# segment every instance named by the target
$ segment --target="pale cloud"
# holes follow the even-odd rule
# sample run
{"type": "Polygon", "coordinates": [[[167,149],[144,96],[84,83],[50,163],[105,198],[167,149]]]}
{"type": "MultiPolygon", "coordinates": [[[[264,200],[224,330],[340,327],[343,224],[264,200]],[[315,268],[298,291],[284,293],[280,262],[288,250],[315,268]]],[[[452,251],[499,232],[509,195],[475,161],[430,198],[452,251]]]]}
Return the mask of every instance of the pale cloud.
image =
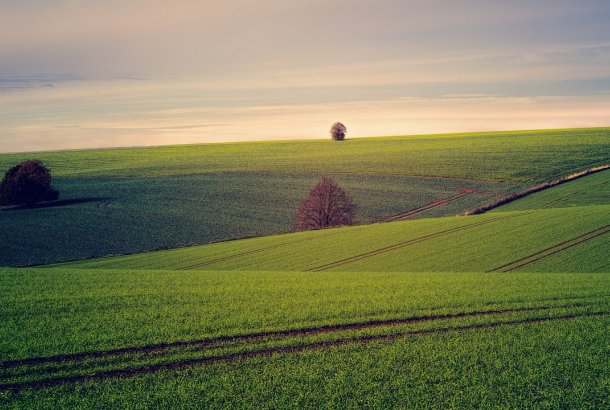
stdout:
{"type": "Polygon", "coordinates": [[[0,4],[0,151],[278,138],[305,138],[325,136],[328,124],[339,119],[350,124],[351,136],[497,129],[608,125],[610,74],[610,4],[605,0],[543,0],[533,1],[441,0],[235,0],[226,2],[191,0],[3,0],[0,4]]]}

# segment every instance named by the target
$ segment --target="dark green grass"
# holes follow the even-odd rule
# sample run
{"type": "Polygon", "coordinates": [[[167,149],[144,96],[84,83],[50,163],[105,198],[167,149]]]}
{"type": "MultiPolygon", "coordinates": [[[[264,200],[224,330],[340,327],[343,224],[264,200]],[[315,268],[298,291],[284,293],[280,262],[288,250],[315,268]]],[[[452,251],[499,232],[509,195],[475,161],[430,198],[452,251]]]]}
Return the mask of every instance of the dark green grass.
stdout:
{"type": "Polygon", "coordinates": [[[63,200],[74,201],[71,205],[0,213],[0,230],[12,234],[0,240],[0,266],[18,266],[80,259],[112,254],[119,254],[289,231],[298,204],[321,175],[332,174],[353,197],[360,208],[359,222],[368,222],[423,206],[436,199],[451,197],[459,187],[477,187],[488,192],[469,196],[419,216],[455,215],[536,183],[553,179],[609,161],[610,128],[484,133],[354,139],[339,143],[326,140],[220,144],[0,155],[0,173],[24,158],[40,158],[50,166],[63,200]]]}
{"type": "Polygon", "coordinates": [[[416,336],[365,344],[354,344],[335,348],[277,355],[139,376],[135,378],[106,380],[39,390],[0,394],[0,402],[7,408],[37,407],[42,408],[72,407],[187,408],[363,408],[608,408],[610,370],[604,358],[610,355],[607,316],[564,320],[416,336]]]}
{"type": "MultiPolygon", "coordinates": [[[[219,173],[200,175],[165,176],[152,178],[94,178],[60,179],[56,184],[64,200],[78,202],[61,206],[0,212],[0,231],[12,233],[0,241],[0,266],[29,265],[95,257],[111,254],[135,253],[153,249],[191,245],[234,238],[264,235],[291,230],[296,204],[318,180],[319,175],[299,174],[268,174],[219,173]]],[[[504,192],[512,186],[426,178],[411,179],[397,176],[351,175],[338,175],[337,180],[352,195],[359,208],[358,223],[368,223],[379,219],[383,216],[397,214],[411,207],[420,207],[436,199],[455,195],[457,188],[477,187],[494,192],[504,192]]],[[[489,197],[484,194],[474,194],[434,211],[442,213],[456,213],[489,197]]],[[[423,216],[434,216],[433,211],[423,216]]]]}
{"type": "MultiPolygon", "coordinates": [[[[80,268],[252,270],[303,271],[317,268],[336,271],[428,271],[432,272],[489,271],[610,224],[610,206],[591,206],[516,212],[491,213],[477,216],[438,218],[324,230],[237,241],[173,250],[79,262],[64,266],[80,268]]],[[[537,268],[545,259],[527,266],[522,270],[534,270],[570,272],[607,272],[610,264],[610,252],[606,234],[556,253],[547,259],[555,262],[545,268],[537,268]],[[574,253],[581,255],[576,259],[572,258],[574,253]]]]}

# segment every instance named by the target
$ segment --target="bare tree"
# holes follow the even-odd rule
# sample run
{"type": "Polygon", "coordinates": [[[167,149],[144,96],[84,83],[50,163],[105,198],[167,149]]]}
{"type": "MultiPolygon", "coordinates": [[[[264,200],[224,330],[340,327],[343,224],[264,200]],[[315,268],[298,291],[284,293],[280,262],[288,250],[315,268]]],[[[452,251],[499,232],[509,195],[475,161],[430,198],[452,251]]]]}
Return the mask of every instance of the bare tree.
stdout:
{"type": "Polygon", "coordinates": [[[24,205],[31,206],[38,202],[57,200],[59,193],[51,185],[51,174],[44,164],[39,160],[24,160],[19,164],[12,167],[6,172],[4,178],[0,184],[0,205],[24,205]]]}
{"type": "Polygon", "coordinates": [[[299,231],[323,228],[335,226],[352,225],[356,212],[356,206],[348,194],[329,176],[326,176],[321,178],[308,195],[301,203],[297,209],[293,230],[299,231]]]}
{"type": "Polygon", "coordinates": [[[345,125],[340,122],[335,122],[332,126],[330,130],[331,137],[333,140],[340,141],[345,139],[345,136],[347,132],[347,129],[345,125]]]}

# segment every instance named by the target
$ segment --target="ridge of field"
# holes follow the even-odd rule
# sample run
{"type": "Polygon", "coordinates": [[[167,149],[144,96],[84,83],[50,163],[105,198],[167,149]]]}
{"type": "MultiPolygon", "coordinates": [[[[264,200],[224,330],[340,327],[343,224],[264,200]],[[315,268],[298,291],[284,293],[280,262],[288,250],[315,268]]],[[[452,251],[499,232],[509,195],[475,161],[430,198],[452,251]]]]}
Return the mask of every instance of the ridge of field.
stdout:
{"type": "Polygon", "coordinates": [[[4,172],[13,163],[35,156],[49,165],[57,177],[77,176],[144,177],[206,173],[240,172],[299,173],[326,174],[344,173],[440,177],[535,183],[566,175],[576,170],[589,168],[607,162],[610,145],[610,127],[594,128],[491,132],[362,138],[344,140],[340,142],[325,140],[297,140],[164,146],[152,147],[8,154],[0,154],[0,171],[4,172]],[[545,167],[531,167],[543,163],[545,167]]]}
{"type": "Polygon", "coordinates": [[[591,174],[523,197],[491,210],[490,212],[496,212],[526,210],[547,208],[570,207],[588,205],[605,205],[610,204],[610,170],[605,170],[600,172],[591,174]]]}
{"type": "Polygon", "coordinates": [[[136,377],[93,380],[76,385],[68,384],[47,388],[0,394],[0,406],[7,408],[25,408],[36,402],[36,407],[45,409],[111,407],[134,408],[320,408],[409,408],[413,409],[450,408],[608,408],[610,393],[607,381],[610,376],[605,358],[610,355],[608,332],[610,321],[607,316],[554,320],[458,331],[437,332],[392,339],[383,339],[365,344],[349,344],[327,349],[282,353],[140,375],[136,377]]]}
{"type": "Polygon", "coordinates": [[[56,186],[61,193],[61,201],[51,206],[0,212],[0,230],[12,233],[10,239],[0,240],[0,266],[23,266],[84,259],[115,254],[125,254],[290,231],[297,206],[321,175],[332,175],[353,197],[359,208],[358,223],[368,223],[388,218],[414,218],[456,215],[535,184],[610,162],[610,128],[525,131],[350,139],[342,142],[323,140],[212,144],[0,155],[0,173],[23,158],[40,158],[51,168],[56,186]]]}
{"type": "MultiPolygon", "coordinates": [[[[284,379],[281,363],[308,357],[320,357],[302,368],[306,376],[325,368],[324,360],[341,360],[351,351],[349,362],[383,351],[385,346],[407,351],[418,340],[451,340],[471,344],[470,349],[492,352],[516,331],[527,340],[549,328],[556,329],[545,340],[563,339],[557,358],[562,364],[582,344],[576,339],[565,340],[574,322],[590,328],[589,350],[594,346],[607,346],[607,333],[601,332],[610,312],[610,282],[607,275],[581,273],[573,274],[507,273],[336,273],[78,270],[46,269],[0,269],[3,326],[0,330],[0,402],[9,407],[37,397],[37,403],[68,400],[95,389],[105,401],[113,394],[132,386],[132,393],[120,395],[120,404],[145,395],[140,383],[172,383],[186,372],[192,382],[209,384],[205,391],[219,389],[216,369],[223,368],[230,374],[251,363],[269,367],[269,377],[284,379]],[[492,343],[486,334],[505,335],[492,343]]],[[[579,363],[581,378],[588,374],[587,384],[599,379],[599,359],[579,363]]],[[[510,351],[519,365],[526,369],[531,356],[521,348],[510,351]]],[[[438,348],[428,342],[422,345],[420,361],[436,357],[438,348]]],[[[187,397],[175,397],[162,387],[156,400],[183,402],[187,397]]],[[[472,363],[455,363],[455,372],[470,372],[472,363]]],[[[485,377],[498,376],[500,385],[504,383],[493,367],[484,371],[485,377]]],[[[376,376],[392,381],[394,371],[376,376]]],[[[529,377],[546,375],[536,367],[529,377]]],[[[367,389],[359,388],[357,394],[368,397],[367,389]]],[[[450,388],[452,380],[438,380],[450,388]]],[[[294,393],[295,385],[286,386],[294,393]]]]}
{"type": "Polygon", "coordinates": [[[610,205],[579,207],[493,213],[466,217],[462,216],[405,221],[313,231],[242,240],[171,250],[97,259],[60,265],[65,268],[152,269],[319,271],[365,271],[476,272],[491,271],[529,257],[528,264],[514,268],[527,271],[540,269],[541,263],[549,264],[551,271],[572,272],[610,272],[610,251],[608,238],[610,229],[610,205]]]}

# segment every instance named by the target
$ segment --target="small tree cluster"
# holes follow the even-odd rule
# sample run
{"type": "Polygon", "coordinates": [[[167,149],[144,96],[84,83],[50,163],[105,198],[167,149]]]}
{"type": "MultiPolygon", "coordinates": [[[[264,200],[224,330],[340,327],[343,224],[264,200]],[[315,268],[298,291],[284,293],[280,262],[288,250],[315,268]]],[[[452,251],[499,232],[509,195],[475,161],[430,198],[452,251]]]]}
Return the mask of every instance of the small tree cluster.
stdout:
{"type": "Polygon", "coordinates": [[[345,139],[345,136],[347,132],[347,129],[345,125],[340,122],[335,122],[332,126],[330,130],[331,137],[333,140],[340,141],[345,139]]]}
{"type": "Polygon", "coordinates": [[[12,167],[5,173],[4,178],[0,184],[0,205],[25,205],[30,206],[39,202],[57,200],[59,196],[59,192],[52,188],[51,183],[51,175],[49,171],[40,160],[26,160],[12,167]]]}
{"type": "Polygon", "coordinates": [[[331,177],[325,176],[315,185],[306,198],[302,201],[297,210],[293,230],[299,231],[346,225],[352,225],[356,212],[356,206],[350,197],[331,177]]]}

